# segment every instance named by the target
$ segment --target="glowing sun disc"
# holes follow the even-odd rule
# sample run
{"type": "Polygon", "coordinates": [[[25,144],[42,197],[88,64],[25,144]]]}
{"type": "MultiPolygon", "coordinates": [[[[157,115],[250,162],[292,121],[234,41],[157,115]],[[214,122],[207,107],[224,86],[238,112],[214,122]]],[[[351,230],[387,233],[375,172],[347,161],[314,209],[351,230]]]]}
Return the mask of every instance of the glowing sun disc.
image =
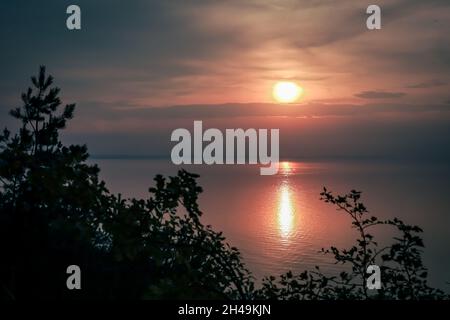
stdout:
{"type": "Polygon", "coordinates": [[[280,81],[275,84],[273,88],[273,96],[276,101],[282,103],[290,103],[294,102],[299,99],[299,98],[303,92],[303,89],[295,83],[290,81],[280,81]]]}

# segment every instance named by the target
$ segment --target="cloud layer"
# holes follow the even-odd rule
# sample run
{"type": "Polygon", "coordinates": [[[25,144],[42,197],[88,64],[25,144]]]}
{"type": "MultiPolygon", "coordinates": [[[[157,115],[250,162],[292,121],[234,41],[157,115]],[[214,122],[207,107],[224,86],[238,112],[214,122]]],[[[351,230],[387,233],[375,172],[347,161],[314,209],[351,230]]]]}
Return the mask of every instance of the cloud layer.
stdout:
{"type": "Polygon", "coordinates": [[[188,0],[184,1],[166,0],[124,2],[119,0],[77,1],[82,11],[82,31],[72,32],[65,29],[66,9],[70,1],[17,1],[1,1],[0,10],[2,49],[0,89],[0,125],[11,125],[6,111],[20,104],[19,97],[28,84],[30,75],[36,73],[40,64],[45,64],[61,88],[63,101],[78,103],[76,115],[64,137],[72,142],[88,142],[94,153],[135,153],[166,154],[168,135],[173,128],[190,125],[193,119],[205,119],[211,126],[282,127],[285,150],[297,155],[352,154],[370,154],[440,155],[448,144],[448,107],[450,79],[450,3],[446,0],[392,0],[377,1],[382,10],[382,30],[372,31],[366,29],[366,3],[356,0],[331,1],[305,0],[188,0]],[[302,103],[295,106],[280,106],[272,104],[271,89],[275,82],[284,79],[297,81],[305,90],[302,103]]]}
{"type": "Polygon", "coordinates": [[[405,93],[401,92],[396,92],[376,91],[364,91],[362,92],[354,95],[358,97],[366,99],[385,99],[400,98],[406,95],[405,93]]]}
{"type": "Polygon", "coordinates": [[[400,98],[406,101],[436,102],[446,100],[450,81],[450,30],[450,5],[448,1],[429,1],[407,0],[379,1],[382,11],[382,30],[370,31],[365,28],[366,4],[360,1],[270,0],[219,1],[209,0],[176,1],[172,0],[123,2],[119,1],[77,1],[82,10],[82,31],[70,32],[65,27],[65,10],[70,1],[44,2],[19,0],[0,3],[2,50],[1,66],[3,74],[0,84],[2,100],[12,102],[30,74],[36,72],[38,64],[46,64],[71,99],[132,104],[142,106],[164,106],[176,104],[272,102],[271,87],[280,79],[294,79],[305,88],[304,101],[310,101],[327,99],[353,101],[356,94],[365,91],[403,92],[405,88],[411,91],[400,98]]]}

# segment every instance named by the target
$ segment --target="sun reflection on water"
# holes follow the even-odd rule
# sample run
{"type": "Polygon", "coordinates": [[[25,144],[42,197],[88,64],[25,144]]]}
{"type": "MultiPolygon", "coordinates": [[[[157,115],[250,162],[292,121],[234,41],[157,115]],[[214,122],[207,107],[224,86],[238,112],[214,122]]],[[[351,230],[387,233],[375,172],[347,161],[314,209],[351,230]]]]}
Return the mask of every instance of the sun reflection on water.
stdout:
{"type": "MultiPolygon", "coordinates": [[[[279,194],[278,217],[278,226],[280,234],[283,239],[289,238],[293,233],[295,225],[296,217],[296,213],[295,206],[293,198],[294,197],[287,178],[280,184],[278,194],[279,194]]],[[[292,169],[288,161],[281,163],[282,171],[284,175],[289,175],[292,169]]]]}
{"type": "Polygon", "coordinates": [[[278,214],[278,222],[281,236],[285,238],[289,236],[292,232],[294,224],[294,214],[295,214],[290,191],[288,185],[284,184],[280,188],[280,200],[278,214]]]}
{"type": "Polygon", "coordinates": [[[279,170],[280,174],[287,176],[293,173],[293,167],[290,162],[286,161],[284,161],[279,163],[279,170]]]}

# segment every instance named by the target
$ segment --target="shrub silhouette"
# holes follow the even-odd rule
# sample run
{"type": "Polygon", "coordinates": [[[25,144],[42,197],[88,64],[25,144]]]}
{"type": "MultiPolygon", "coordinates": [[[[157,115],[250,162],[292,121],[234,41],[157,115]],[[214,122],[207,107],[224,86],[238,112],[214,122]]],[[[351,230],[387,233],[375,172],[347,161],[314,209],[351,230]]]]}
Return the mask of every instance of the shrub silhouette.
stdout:
{"type": "Polygon", "coordinates": [[[166,179],[161,176],[155,178],[156,186],[150,189],[150,198],[145,200],[131,199],[127,200],[109,193],[104,184],[98,177],[98,166],[87,164],[88,155],[86,146],[62,146],[58,133],[73,115],[75,105],[70,104],[61,109],[58,88],[52,87],[53,78],[45,75],[45,68],[41,66],[39,76],[31,78],[33,86],[22,95],[23,107],[10,111],[23,125],[14,137],[6,128],[1,136],[0,167],[1,190],[0,195],[0,244],[3,255],[1,265],[1,297],[8,299],[31,298],[143,298],[248,298],[252,288],[250,273],[243,267],[238,250],[225,244],[223,235],[200,223],[200,212],[196,198],[201,191],[195,180],[197,176],[182,170],[177,176],[166,179]],[[66,287],[66,267],[72,264],[79,265],[82,271],[82,290],[69,291],[66,287]]]}
{"type": "Polygon", "coordinates": [[[200,222],[201,213],[197,201],[201,189],[196,182],[197,175],[180,170],[176,176],[167,178],[158,175],[147,199],[124,199],[119,195],[112,195],[98,176],[99,167],[87,163],[88,155],[86,145],[64,146],[59,139],[59,132],[74,115],[75,104],[67,104],[62,109],[58,88],[53,87],[53,78],[45,74],[45,68],[41,67],[38,76],[30,78],[33,86],[22,95],[23,106],[11,111],[11,115],[21,122],[19,132],[13,135],[6,128],[0,138],[0,249],[2,253],[0,264],[0,298],[9,300],[33,298],[50,299],[137,298],[164,299],[191,298],[210,299],[365,299],[369,298],[396,299],[446,298],[441,291],[428,287],[420,250],[423,246],[418,227],[406,225],[398,219],[381,221],[374,217],[367,217],[367,210],[360,201],[360,193],[355,191],[345,196],[335,196],[325,189],[322,195],[324,201],[334,204],[352,217],[352,225],[360,232],[356,245],[344,251],[334,247],[323,252],[333,254],[336,263],[351,265],[351,272],[343,272],[338,276],[326,276],[318,269],[294,275],[290,272],[279,278],[269,277],[264,280],[261,288],[256,289],[252,276],[242,263],[239,250],[226,244],[223,235],[200,222]],[[379,249],[368,229],[376,225],[391,225],[401,233],[392,246],[379,249]],[[373,263],[381,263],[383,287],[375,293],[369,293],[365,286],[366,266],[373,263]],[[66,285],[66,268],[74,263],[82,269],[82,290],[67,290],[66,285]]]}
{"type": "Polygon", "coordinates": [[[361,192],[353,190],[345,196],[335,195],[325,188],[321,194],[321,200],[336,206],[338,210],[345,212],[351,219],[351,225],[357,232],[356,244],[347,249],[339,249],[335,247],[320,250],[325,254],[331,254],[336,264],[346,265],[349,271],[343,271],[338,275],[331,276],[323,273],[318,266],[314,271],[305,271],[295,276],[291,272],[281,275],[279,279],[272,276],[264,279],[262,288],[256,292],[256,297],[267,299],[273,298],[290,300],[295,299],[391,299],[412,300],[423,299],[449,299],[441,290],[429,287],[426,280],[428,273],[422,262],[421,251],[424,246],[423,241],[418,235],[423,231],[417,226],[411,226],[396,218],[389,220],[379,220],[376,216],[368,216],[368,211],[361,201],[361,192]],[[398,234],[391,245],[380,248],[374,237],[370,232],[375,226],[393,226],[398,234]],[[367,279],[370,274],[366,272],[369,265],[375,265],[380,266],[382,287],[377,290],[367,290],[367,279]]]}

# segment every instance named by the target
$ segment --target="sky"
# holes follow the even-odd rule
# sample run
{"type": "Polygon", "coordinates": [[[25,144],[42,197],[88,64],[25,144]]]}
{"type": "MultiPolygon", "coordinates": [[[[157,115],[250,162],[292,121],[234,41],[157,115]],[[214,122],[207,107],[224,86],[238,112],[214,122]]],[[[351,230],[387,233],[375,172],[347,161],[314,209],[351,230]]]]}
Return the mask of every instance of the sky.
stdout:
{"type": "Polygon", "coordinates": [[[76,115],[65,132],[64,139],[71,143],[87,143],[93,155],[168,155],[170,151],[170,131],[180,127],[192,128],[193,120],[204,120],[205,127],[230,128],[280,128],[281,157],[359,157],[450,158],[450,50],[450,2],[446,0],[335,1],[321,0],[259,0],[59,1],[18,1],[0,2],[0,37],[2,41],[0,91],[0,126],[12,126],[7,111],[20,105],[20,94],[29,84],[29,77],[38,71],[38,66],[44,64],[62,89],[61,96],[65,103],[77,103],[76,115]],[[305,90],[297,104],[277,105],[272,96],[272,85],[281,80],[294,81],[305,90]],[[82,30],[69,32],[66,27],[66,7],[71,4],[79,4],[82,14],[82,30]],[[382,14],[382,30],[367,30],[365,10],[370,3],[380,5],[382,14]]]}

